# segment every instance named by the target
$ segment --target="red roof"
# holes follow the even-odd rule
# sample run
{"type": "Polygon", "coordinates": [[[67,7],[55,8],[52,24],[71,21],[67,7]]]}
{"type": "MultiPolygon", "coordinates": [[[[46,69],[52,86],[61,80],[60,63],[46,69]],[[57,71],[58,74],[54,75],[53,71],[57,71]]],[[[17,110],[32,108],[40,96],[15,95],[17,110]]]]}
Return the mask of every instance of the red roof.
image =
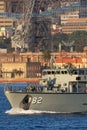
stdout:
{"type": "Polygon", "coordinates": [[[81,58],[77,58],[65,57],[61,57],[57,59],[56,58],[55,63],[82,63],[82,59],[81,58]]]}

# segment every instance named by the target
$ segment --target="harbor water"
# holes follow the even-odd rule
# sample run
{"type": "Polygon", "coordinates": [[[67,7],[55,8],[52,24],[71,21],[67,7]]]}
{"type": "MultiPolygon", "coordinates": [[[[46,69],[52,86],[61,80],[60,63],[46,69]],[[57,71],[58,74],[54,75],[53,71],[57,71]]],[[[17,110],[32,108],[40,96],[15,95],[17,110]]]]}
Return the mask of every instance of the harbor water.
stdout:
{"type": "MultiPolygon", "coordinates": [[[[27,110],[27,111],[20,109],[12,109],[7,99],[4,94],[4,91],[5,83],[1,83],[3,84],[0,84],[0,130],[31,130],[87,130],[87,114],[63,114],[48,112],[44,112],[44,113],[40,111],[27,110]]],[[[20,86],[22,85],[26,85],[21,83],[20,86]]],[[[15,87],[17,85],[19,85],[15,83],[15,87]]]]}

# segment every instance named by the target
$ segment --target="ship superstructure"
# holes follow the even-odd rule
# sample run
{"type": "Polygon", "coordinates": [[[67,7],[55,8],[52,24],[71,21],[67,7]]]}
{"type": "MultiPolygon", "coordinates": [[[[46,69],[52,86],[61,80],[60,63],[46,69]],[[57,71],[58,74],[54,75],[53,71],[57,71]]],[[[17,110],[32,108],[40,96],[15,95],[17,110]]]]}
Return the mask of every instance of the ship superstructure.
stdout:
{"type": "Polygon", "coordinates": [[[49,69],[43,71],[42,82],[40,82],[40,84],[35,83],[31,83],[27,86],[21,90],[16,90],[9,85],[5,89],[5,94],[8,100],[13,108],[21,108],[25,110],[29,110],[27,109],[34,110],[47,111],[51,111],[61,113],[75,113],[82,112],[80,113],[87,112],[87,69],[83,68],[78,68],[80,69],[49,69]]]}

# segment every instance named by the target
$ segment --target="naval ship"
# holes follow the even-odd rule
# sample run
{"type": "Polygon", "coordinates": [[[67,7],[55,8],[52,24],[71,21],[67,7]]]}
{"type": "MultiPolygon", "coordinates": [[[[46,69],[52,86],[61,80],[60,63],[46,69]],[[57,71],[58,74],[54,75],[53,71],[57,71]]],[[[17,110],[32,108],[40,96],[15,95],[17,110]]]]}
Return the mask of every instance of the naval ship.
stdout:
{"type": "Polygon", "coordinates": [[[64,113],[86,113],[87,111],[87,68],[72,68],[62,69],[58,68],[60,69],[44,69],[42,72],[42,78],[40,82],[41,83],[36,84],[28,83],[27,86],[21,89],[14,89],[11,84],[7,84],[7,85],[4,90],[4,92],[12,108],[20,108],[26,110],[36,110],[53,112],[64,113]]]}

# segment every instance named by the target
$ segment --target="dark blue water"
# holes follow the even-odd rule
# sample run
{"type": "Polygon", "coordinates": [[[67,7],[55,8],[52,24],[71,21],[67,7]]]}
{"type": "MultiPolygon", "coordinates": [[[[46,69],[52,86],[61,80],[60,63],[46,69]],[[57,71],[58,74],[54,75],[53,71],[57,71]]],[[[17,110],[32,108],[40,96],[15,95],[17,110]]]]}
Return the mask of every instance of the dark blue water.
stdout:
{"type": "Polygon", "coordinates": [[[12,110],[8,101],[4,95],[4,85],[6,84],[0,84],[0,130],[87,130],[87,116],[86,114],[82,115],[65,115],[64,113],[64,115],[49,113],[50,114],[46,113],[44,114],[40,112],[27,111],[26,113],[26,111],[16,110],[12,110]]]}

